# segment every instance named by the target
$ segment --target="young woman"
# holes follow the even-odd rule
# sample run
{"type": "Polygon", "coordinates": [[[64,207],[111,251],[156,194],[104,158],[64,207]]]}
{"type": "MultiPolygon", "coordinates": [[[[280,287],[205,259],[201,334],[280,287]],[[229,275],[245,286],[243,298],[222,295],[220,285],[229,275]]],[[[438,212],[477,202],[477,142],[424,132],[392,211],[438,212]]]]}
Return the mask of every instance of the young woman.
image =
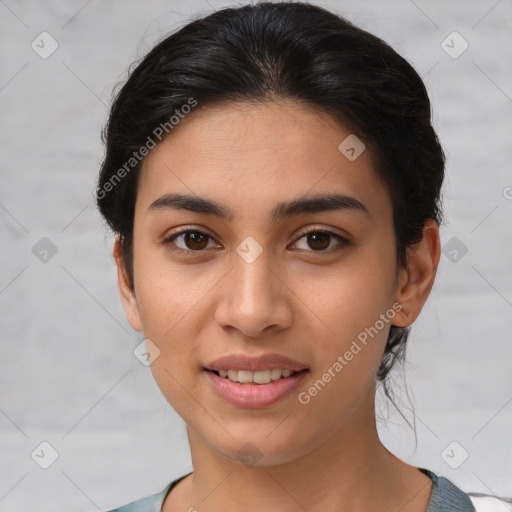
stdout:
{"type": "Polygon", "coordinates": [[[388,451],[379,440],[375,420],[376,383],[383,383],[395,362],[403,358],[409,327],[419,315],[432,287],[439,260],[440,191],[444,173],[444,154],[431,123],[431,108],[426,89],[416,71],[386,43],[327,10],[304,3],[262,3],[219,11],[190,23],[161,42],[139,63],[114,100],[105,132],[106,153],[96,191],[99,210],[117,235],[114,248],[121,298],[131,327],[144,333],[148,361],[161,392],[186,423],[194,470],[154,495],[117,509],[121,511],[337,511],[422,512],[475,510],[468,495],[445,478],[404,462],[388,451]]]}

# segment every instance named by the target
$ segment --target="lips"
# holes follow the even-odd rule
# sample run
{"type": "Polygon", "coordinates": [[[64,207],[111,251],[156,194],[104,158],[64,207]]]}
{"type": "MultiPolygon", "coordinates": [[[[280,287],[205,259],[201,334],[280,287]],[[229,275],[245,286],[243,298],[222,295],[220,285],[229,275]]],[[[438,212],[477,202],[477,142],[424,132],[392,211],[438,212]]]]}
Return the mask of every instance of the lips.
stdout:
{"type": "Polygon", "coordinates": [[[309,371],[308,367],[301,362],[279,354],[266,354],[255,357],[251,357],[244,354],[232,354],[215,360],[207,364],[205,368],[205,375],[214,392],[226,401],[240,408],[253,409],[259,409],[271,406],[291,395],[309,371]]]}
{"type": "Polygon", "coordinates": [[[308,374],[308,370],[304,370],[293,374],[289,377],[280,379],[266,384],[248,383],[233,382],[226,378],[222,378],[212,371],[204,371],[206,380],[215,394],[226,402],[239,408],[248,409],[261,409],[269,407],[286,399],[290,399],[293,393],[308,374]]]}
{"type": "Polygon", "coordinates": [[[276,369],[283,370],[289,370],[293,372],[298,372],[308,368],[306,365],[296,360],[283,355],[278,354],[268,353],[256,357],[243,354],[233,354],[219,358],[205,365],[205,369],[217,372],[221,370],[244,370],[253,372],[276,369]]]}

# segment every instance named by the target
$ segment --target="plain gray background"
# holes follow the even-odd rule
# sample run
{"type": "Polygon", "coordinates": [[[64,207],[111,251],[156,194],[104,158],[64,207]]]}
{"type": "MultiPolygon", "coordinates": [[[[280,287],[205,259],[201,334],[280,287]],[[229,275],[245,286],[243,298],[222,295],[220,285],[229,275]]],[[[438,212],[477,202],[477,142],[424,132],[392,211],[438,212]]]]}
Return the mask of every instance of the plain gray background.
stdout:
{"type": "MultiPolygon", "coordinates": [[[[112,240],[94,207],[93,190],[103,151],[100,136],[114,84],[125,77],[130,64],[149,50],[155,42],[195,17],[232,4],[215,0],[163,1],[70,1],[0,0],[0,107],[1,111],[0,266],[0,326],[2,335],[0,369],[0,511],[103,511],[159,491],[173,479],[192,470],[184,424],[163,398],[150,373],[132,354],[144,336],[130,329],[118,298],[114,265],[111,256],[112,240]],[[30,46],[44,38],[47,52],[51,41],[40,33],[48,32],[59,47],[45,59],[30,46]],[[42,262],[33,248],[45,236],[58,251],[42,262]],[[52,453],[42,442],[49,443],[59,456],[47,470],[36,464],[52,453]]],[[[441,228],[444,250],[433,292],[409,339],[405,383],[399,371],[394,375],[400,408],[416,427],[417,438],[397,412],[378,394],[379,429],[384,445],[408,463],[434,470],[465,490],[512,496],[512,342],[512,226],[512,136],[512,3],[508,0],[459,1],[386,0],[317,1],[384,39],[413,64],[426,83],[433,105],[435,126],[447,155],[447,177],[444,189],[446,225],[441,228]],[[460,460],[465,450],[469,457],[455,470],[453,460],[460,460]],[[470,46],[455,59],[465,42],[470,46]],[[414,415],[407,398],[407,391],[414,406],[414,415]]]]}

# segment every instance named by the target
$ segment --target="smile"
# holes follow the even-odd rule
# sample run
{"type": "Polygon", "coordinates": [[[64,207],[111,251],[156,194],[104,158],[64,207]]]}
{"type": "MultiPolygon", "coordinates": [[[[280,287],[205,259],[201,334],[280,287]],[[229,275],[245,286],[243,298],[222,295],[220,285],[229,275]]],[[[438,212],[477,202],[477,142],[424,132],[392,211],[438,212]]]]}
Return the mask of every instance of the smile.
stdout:
{"type": "Polygon", "coordinates": [[[276,381],[282,378],[286,378],[296,373],[289,369],[270,369],[258,371],[242,370],[237,370],[233,369],[223,370],[222,369],[217,372],[220,377],[226,378],[233,382],[263,384],[267,384],[273,381],[276,381]]]}

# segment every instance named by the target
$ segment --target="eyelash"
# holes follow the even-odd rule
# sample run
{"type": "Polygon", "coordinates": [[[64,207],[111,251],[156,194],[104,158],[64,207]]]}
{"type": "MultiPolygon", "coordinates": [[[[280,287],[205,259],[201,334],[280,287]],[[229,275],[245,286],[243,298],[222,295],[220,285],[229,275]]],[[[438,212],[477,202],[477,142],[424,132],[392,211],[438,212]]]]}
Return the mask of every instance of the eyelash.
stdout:
{"type": "MultiPolygon", "coordinates": [[[[317,228],[301,232],[299,236],[294,243],[295,244],[300,240],[306,236],[313,233],[317,234],[318,233],[328,235],[336,239],[342,245],[337,247],[323,250],[305,250],[309,252],[321,254],[330,254],[344,246],[348,246],[351,244],[347,239],[340,235],[331,231],[317,228]]],[[[214,238],[204,232],[197,229],[190,229],[188,228],[174,233],[167,237],[161,243],[173,251],[181,252],[185,254],[198,254],[206,251],[206,249],[198,250],[190,250],[179,248],[171,247],[171,244],[174,244],[174,240],[183,235],[190,233],[198,233],[206,236],[212,240],[214,240],[214,238]]],[[[304,249],[300,250],[304,252],[304,249]]]]}

